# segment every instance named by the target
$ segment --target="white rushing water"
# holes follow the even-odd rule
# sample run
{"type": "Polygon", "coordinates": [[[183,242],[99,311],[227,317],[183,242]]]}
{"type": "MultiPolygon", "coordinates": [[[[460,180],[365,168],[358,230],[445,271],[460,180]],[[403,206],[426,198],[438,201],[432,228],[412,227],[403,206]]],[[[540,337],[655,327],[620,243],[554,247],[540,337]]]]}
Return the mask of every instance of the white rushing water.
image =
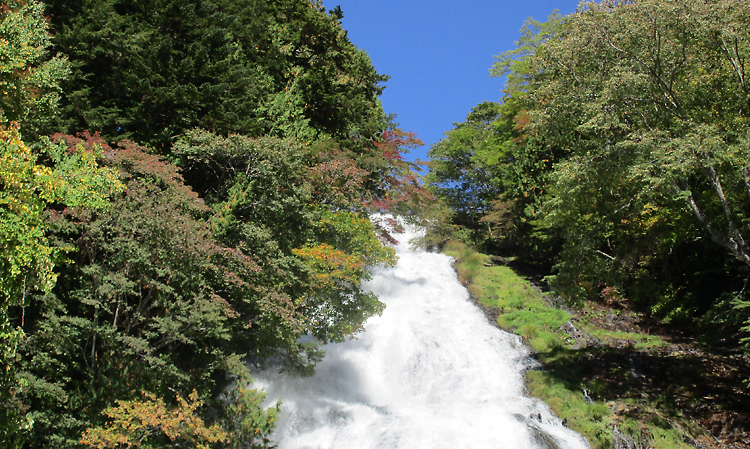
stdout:
{"type": "Polygon", "coordinates": [[[275,436],[279,448],[342,449],[392,448],[413,449],[508,448],[588,448],[582,438],[562,425],[540,401],[524,396],[522,373],[527,352],[517,337],[504,332],[489,324],[482,312],[468,300],[468,291],[458,282],[448,255],[409,251],[408,240],[414,234],[397,235],[399,262],[394,269],[376,269],[366,288],[376,293],[387,306],[382,316],[371,318],[366,325],[366,331],[356,339],[326,346],[327,354],[311,378],[297,378],[270,371],[256,374],[256,386],[268,391],[267,406],[282,400],[281,417],[275,436]]]}

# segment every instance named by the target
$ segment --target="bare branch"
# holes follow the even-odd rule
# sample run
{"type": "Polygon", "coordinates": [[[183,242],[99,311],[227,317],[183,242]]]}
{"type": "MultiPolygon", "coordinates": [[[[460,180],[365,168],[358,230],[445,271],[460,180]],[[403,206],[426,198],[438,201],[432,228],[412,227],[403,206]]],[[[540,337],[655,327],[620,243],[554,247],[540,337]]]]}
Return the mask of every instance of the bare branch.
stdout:
{"type": "Polygon", "coordinates": [[[742,248],[736,241],[718,230],[707,216],[702,211],[696,201],[692,193],[687,186],[683,188],[676,184],[675,188],[684,194],[686,199],[694,214],[704,228],[709,234],[712,240],[731,252],[737,259],[750,266],[750,260],[746,248],[742,248]]]}
{"type": "Polygon", "coordinates": [[[730,238],[734,241],[738,251],[742,254],[741,259],[746,259],[750,262],[750,256],[748,256],[747,246],[745,240],[741,235],[735,223],[731,209],[726,198],[721,184],[720,179],[713,166],[708,166],[707,169],[711,183],[720,201],[726,219],[731,231],[732,236],[730,238]]]}

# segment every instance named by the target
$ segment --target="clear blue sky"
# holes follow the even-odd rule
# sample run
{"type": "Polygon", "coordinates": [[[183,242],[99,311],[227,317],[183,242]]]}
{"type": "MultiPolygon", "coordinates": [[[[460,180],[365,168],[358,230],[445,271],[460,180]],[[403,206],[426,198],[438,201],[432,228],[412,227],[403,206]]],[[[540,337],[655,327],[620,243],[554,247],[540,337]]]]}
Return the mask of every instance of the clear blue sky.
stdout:
{"type": "Polygon", "coordinates": [[[377,71],[391,77],[381,98],[386,112],[397,114],[397,121],[404,130],[416,132],[426,145],[410,154],[407,159],[425,159],[429,145],[440,140],[445,132],[453,128],[453,122],[462,122],[473,106],[485,101],[495,101],[500,98],[504,80],[490,77],[488,72],[494,60],[492,56],[513,48],[524,21],[529,17],[543,21],[557,8],[563,15],[575,12],[578,0],[527,0],[523,1],[493,0],[326,0],[325,7],[331,9],[340,4],[344,15],[342,22],[351,41],[369,54],[377,71]]]}

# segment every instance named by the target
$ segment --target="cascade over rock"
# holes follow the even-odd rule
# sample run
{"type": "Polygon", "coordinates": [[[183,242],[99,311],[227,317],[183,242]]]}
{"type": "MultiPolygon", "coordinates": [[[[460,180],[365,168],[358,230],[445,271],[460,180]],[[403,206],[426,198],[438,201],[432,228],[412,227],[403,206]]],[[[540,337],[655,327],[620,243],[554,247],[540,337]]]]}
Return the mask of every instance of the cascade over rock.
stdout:
{"type": "Polygon", "coordinates": [[[524,396],[523,375],[528,352],[518,337],[492,326],[478,308],[470,302],[468,292],[458,281],[449,256],[409,249],[408,241],[416,232],[408,229],[404,234],[397,235],[399,262],[393,269],[376,268],[367,288],[376,293],[387,306],[382,316],[369,319],[364,334],[345,342],[326,346],[327,354],[311,378],[301,378],[269,371],[256,374],[256,386],[268,391],[268,405],[282,400],[281,417],[274,437],[280,448],[399,448],[412,449],[505,448],[509,449],[540,448],[578,449],[589,447],[580,436],[563,426],[543,402],[524,396]]]}

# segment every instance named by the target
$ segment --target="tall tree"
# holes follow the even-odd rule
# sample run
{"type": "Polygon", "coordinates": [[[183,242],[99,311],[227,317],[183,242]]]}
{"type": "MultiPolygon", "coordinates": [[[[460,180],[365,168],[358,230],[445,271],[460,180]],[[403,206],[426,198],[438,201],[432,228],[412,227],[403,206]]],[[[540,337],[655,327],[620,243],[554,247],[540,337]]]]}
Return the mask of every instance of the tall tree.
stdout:
{"type": "Polygon", "coordinates": [[[508,156],[502,154],[503,137],[496,128],[502,105],[484,102],[473,108],[465,122],[454,124],[454,129],[446,133],[446,137],[432,147],[427,155],[431,158],[431,170],[426,180],[435,189],[439,197],[446,199],[449,206],[457,212],[482,216],[490,207],[490,202],[496,199],[503,191],[501,171],[508,156]]]}
{"type": "Polygon", "coordinates": [[[569,149],[572,157],[556,166],[554,199],[547,211],[547,221],[565,229],[567,242],[557,286],[572,296],[594,294],[600,282],[620,284],[632,278],[650,257],[662,257],[678,244],[702,232],[745,265],[750,261],[745,240],[748,231],[745,150],[748,140],[747,122],[749,92],[743,62],[747,58],[748,40],[741,31],[750,11],[743,2],[723,1],[700,3],[677,0],[666,2],[645,1],[585,3],[579,12],[567,18],[563,31],[554,39],[547,40],[529,61],[538,75],[532,79],[534,129],[554,145],[569,149]],[[591,276],[572,273],[580,267],[591,276]]]}
{"type": "Polygon", "coordinates": [[[500,103],[483,103],[472,109],[465,122],[456,124],[443,140],[433,146],[430,152],[431,172],[426,179],[439,198],[443,198],[454,211],[453,222],[467,230],[474,243],[491,247],[501,245],[525,256],[529,259],[549,260],[555,231],[540,227],[538,220],[549,183],[549,175],[555,162],[566,156],[566,151],[549,143],[543,134],[529,131],[531,116],[528,111],[534,106],[529,100],[536,74],[529,61],[544,43],[561,31],[565,19],[557,12],[553,12],[548,21],[543,23],[530,19],[525,22],[515,49],[501,53],[490,71],[492,77],[506,76],[506,88],[500,103]]]}
{"type": "Polygon", "coordinates": [[[7,130],[13,121],[20,124],[24,137],[34,137],[41,126],[51,119],[60,95],[60,82],[69,75],[69,67],[66,58],[58,56],[50,58],[48,54],[50,45],[47,22],[42,14],[44,7],[42,3],[34,1],[28,2],[19,0],[2,2],[0,30],[0,38],[3,42],[0,46],[0,125],[7,130]]]}
{"type": "Polygon", "coordinates": [[[0,444],[6,447],[16,447],[22,445],[21,431],[33,423],[22,415],[22,403],[19,396],[26,386],[17,376],[18,348],[26,338],[23,326],[26,308],[33,294],[48,292],[55,282],[54,265],[64,248],[57,248],[48,240],[44,209],[49,205],[94,209],[106,209],[108,195],[121,187],[113,171],[99,167],[97,152],[76,148],[71,152],[45,141],[30,147],[38,125],[48,118],[54,107],[58,90],[57,83],[66,73],[65,61],[56,57],[45,62],[49,40],[46,23],[42,16],[43,6],[36,2],[7,2],[0,5],[0,110],[0,437],[0,444]]]}
{"type": "Polygon", "coordinates": [[[154,0],[135,3],[117,0],[77,1],[72,2],[52,0],[49,5],[55,48],[67,55],[73,64],[74,76],[65,86],[62,119],[54,125],[69,132],[87,129],[101,132],[106,139],[132,138],[166,153],[174,138],[197,126],[219,134],[238,133],[254,136],[267,135],[296,138],[307,143],[324,137],[349,142],[371,139],[385,128],[384,116],[378,98],[386,77],[376,73],[368,56],[349,41],[336,15],[327,15],[320,4],[302,0],[267,1],[263,0],[226,1],[154,0]]]}

